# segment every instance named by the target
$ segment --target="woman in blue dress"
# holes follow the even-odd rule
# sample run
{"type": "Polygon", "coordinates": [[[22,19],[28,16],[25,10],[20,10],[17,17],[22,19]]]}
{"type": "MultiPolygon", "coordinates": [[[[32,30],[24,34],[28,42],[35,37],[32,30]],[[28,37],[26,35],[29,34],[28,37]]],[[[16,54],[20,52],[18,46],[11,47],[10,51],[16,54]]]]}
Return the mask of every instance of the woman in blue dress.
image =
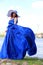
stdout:
{"type": "Polygon", "coordinates": [[[9,21],[6,34],[2,47],[0,54],[0,58],[3,59],[12,59],[16,60],[19,59],[17,60],[22,59],[25,57],[26,53],[27,51],[30,56],[31,56],[35,54],[36,54],[37,50],[37,48],[35,42],[35,37],[34,33],[30,28],[21,26],[16,24],[18,23],[18,18],[19,17],[17,13],[17,11],[13,10],[9,10],[8,13],[8,17],[12,17],[11,18],[9,21]]]}

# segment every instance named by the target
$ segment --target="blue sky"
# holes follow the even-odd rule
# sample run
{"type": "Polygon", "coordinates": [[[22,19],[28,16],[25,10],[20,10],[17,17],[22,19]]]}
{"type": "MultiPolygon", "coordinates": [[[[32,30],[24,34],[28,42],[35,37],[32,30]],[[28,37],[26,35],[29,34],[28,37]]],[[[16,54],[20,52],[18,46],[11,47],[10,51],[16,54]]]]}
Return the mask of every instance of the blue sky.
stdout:
{"type": "Polygon", "coordinates": [[[19,23],[18,24],[23,26],[30,27],[35,33],[38,32],[43,32],[42,30],[43,24],[43,1],[41,0],[0,0],[0,32],[2,32],[6,30],[8,28],[6,28],[8,24],[8,19],[7,14],[8,10],[13,9],[18,11],[18,13],[21,17],[19,19],[19,23]]]}
{"type": "Polygon", "coordinates": [[[28,10],[28,12],[30,8],[31,10],[31,5],[32,1],[30,0],[1,0],[0,3],[0,9],[3,10],[3,7],[5,11],[7,11],[9,7],[13,6],[15,8],[18,6],[23,8],[24,10],[28,10]]]}

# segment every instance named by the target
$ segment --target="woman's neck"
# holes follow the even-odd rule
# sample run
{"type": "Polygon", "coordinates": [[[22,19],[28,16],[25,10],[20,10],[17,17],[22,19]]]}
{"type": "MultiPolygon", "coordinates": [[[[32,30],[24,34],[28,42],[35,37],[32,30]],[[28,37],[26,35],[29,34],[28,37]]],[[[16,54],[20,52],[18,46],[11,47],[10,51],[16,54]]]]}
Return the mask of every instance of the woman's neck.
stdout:
{"type": "Polygon", "coordinates": [[[11,19],[14,19],[12,16],[11,19]]]}

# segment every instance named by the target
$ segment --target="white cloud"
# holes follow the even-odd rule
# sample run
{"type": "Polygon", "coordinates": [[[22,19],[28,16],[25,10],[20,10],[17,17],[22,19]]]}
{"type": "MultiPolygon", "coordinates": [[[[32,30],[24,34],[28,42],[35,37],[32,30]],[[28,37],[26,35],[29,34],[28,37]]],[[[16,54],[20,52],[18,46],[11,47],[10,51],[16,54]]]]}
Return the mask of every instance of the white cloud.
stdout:
{"type": "Polygon", "coordinates": [[[43,29],[43,10],[42,12],[43,8],[43,1],[34,1],[36,2],[32,2],[32,15],[31,13],[32,17],[32,22],[34,22],[35,29],[33,26],[33,30],[35,30],[35,32],[40,32],[38,33],[43,32],[42,27],[43,29]]]}
{"type": "Polygon", "coordinates": [[[43,1],[35,1],[37,2],[32,2],[32,8],[43,8],[43,1]]]}
{"type": "Polygon", "coordinates": [[[31,0],[35,2],[36,1],[43,1],[43,0],[31,0]]]}

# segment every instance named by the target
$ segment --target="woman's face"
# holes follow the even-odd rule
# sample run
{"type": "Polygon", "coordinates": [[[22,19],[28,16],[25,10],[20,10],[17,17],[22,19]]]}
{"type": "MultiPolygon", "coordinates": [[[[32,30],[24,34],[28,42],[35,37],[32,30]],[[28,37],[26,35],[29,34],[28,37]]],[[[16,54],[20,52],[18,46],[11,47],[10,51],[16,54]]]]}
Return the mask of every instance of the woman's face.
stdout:
{"type": "Polygon", "coordinates": [[[13,12],[13,18],[17,17],[16,16],[15,12],[14,14],[13,12]]]}

